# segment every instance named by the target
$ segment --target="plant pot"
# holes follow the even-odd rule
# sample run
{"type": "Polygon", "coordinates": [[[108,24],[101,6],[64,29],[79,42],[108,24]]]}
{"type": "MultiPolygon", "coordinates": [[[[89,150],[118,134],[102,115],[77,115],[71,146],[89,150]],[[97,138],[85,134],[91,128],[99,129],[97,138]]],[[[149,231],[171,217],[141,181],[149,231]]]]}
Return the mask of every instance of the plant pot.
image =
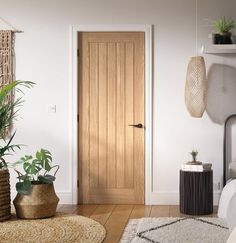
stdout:
{"type": "Polygon", "coordinates": [[[8,169],[0,169],[0,221],[3,221],[9,219],[11,216],[11,206],[10,201],[11,203],[10,192],[10,186],[9,173],[8,169]]]}
{"type": "Polygon", "coordinates": [[[213,34],[212,36],[213,40],[213,44],[222,44],[221,41],[222,43],[222,39],[220,34],[213,34]]]}
{"type": "Polygon", "coordinates": [[[220,34],[217,33],[213,34],[213,44],[230,44],[234,43],[232,41],[232,35],[229,31],[228,33],[224,33],[220,34]]]}
{"type": "Polygon", "coordinates": [[[222,37],[222,44],[232,44],[233,43],[232,40],[232,34],[230,33],[226,33],[221,35],[222,37]]]}
{"type": "Polygon", "coordinates": [[[17,195],[13,201],[14,206],[15,206],[17,217],[25,219],[38,219],[51,217],[55,215],[57,206],[59,201],[59,199],[56,194],[55,192],[53,183],[51,184],[38,184],[32,185],[31,191],[29,195],[17,194],[17,195]]]}

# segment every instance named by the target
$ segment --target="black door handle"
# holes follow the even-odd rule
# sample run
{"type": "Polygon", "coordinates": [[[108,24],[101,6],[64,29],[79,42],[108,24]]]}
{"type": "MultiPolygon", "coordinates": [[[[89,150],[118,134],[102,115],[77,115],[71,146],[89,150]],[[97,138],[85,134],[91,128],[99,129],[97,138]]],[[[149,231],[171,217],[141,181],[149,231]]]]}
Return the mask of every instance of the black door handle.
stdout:
{"type": "Polygon", "coordinates": [[[131,124],[127,126],[130,126],[138,128],[143,128],[143,126],[140,122],[139,124],[131,124]]]}

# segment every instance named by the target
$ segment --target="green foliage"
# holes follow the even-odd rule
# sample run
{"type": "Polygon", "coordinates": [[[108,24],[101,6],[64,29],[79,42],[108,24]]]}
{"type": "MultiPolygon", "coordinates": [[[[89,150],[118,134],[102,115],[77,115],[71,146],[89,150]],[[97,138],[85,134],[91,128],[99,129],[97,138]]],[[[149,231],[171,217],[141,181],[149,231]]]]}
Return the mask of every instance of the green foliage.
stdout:
{"type": "Polygon", "coordinates": [[[36,157],[38,161],[42,161],[42,166],[46,171],[50,171],[51,170],[51,166],[50,165],[52,161],[51,153],[47,150],[41,149],[41,150],[36,152],[36,157]]]}
{"type": "Polygon", "coordinates": [[[225,18],[224,16],[219,19],[215,21],[212,21],[212,25],[218,33],[223,34],[228,33],[235,28],[235,21],[229,18],[230,19],[226,19],[226,16],[225,18]]]}
{"type": "Polygon", "coordinates": [[[11,143],[15,135],[15,133],[11,136],[8,142],[5,141],[6,137],[6,133],[7,129],[11,126],[13,121],[16,119],[19,108],[23,103],[24,101],[22,97],[18,98],[14,101],[9,101],[8,99],[8,95],[15,92],[20,92],[23,94],[22,88],[29,88],[33,87],[34,83],[30,81],[24,81],[16,80],[11,83],[3,87],[0,91],[0,139],[3,139],[6,144],[5,146],[0,146],[0,157],[1,159],[0,168],[7,167],[7,166],[4,159],[2,158],[6,155],[9,155],[10,153],[15,151],[15,149],[20,149],[21,145],[11,145],[11,143]]]}
{"type": "Polygon", "coordinates": [[[11,101],[7,100],[9,94],[14,91],[23,93],[22,88],[30,88],[34,86],[34,83],[30,81],[22,81],[16,80],[11,83],[3,87],[0,91],[0,139],[5,139],[6,135],[6,129],[10,127],[12,125],[12,121],[16,119],[19,109],[18,109],[24,102],[23,98],[22,97],[18,98],[14,101],[11,101]]]}
{"type": "Polygon", "coordinates": [[[52,166],[52,158],[51,154],[48,150],[44,149],[41,149],[36,152],[35,157],[34,157],[30,155],[26,155],[12,165],[14,168],[22,164],[25,174],[20,173],[18,170],[14,170],[18,173],[18,177],[19,181],[16,185],[16,190],[20,193],[25,195],[29,194],[32,186],[32,184],[49,184],[53,183],[54,180],[55,182],[55,176],[59,168],[59,165],[56,165],[52,166]],[[47,174],[54,168],[56,168],[54,175],[47,174]]]}
{"type": "Polygon", "coordinates": [[[25,195],[29,194],[29,192],[31,188],[31,184],[30,180],[25,180],[21,181],[17,183],[16,184],[16,190],[20,193],[25,195]]]}
{"type": "Polygon", "coordinates": [[[193,151],[189,153],[192,155],[193,161],[196,161],[198,153],[199,152],[195,150],[191,150],[193,151]]]}
{"type": "Polygon", "coordinates": [[[11,143],[15,135],[15,131],[13,134],[6,145],[2,146],[0,146],[0,159],[1,157],[0,169],[8,167],[7,166],[7,164],[3,158],[3,157],[7,155],[11,155],[12,152],[15,152],[15,149],[20,149],[22,145],[18,144],[19,145],[11,145],[11,143]]]}
{"type": "Polygon", "coordinates": [[[43,175],[45,176],[39,175],[38,178],[39,181],[43,183],[49,184],[53,182],[54,180],[55,182],[55,176],[49,175],[43,175]]]}

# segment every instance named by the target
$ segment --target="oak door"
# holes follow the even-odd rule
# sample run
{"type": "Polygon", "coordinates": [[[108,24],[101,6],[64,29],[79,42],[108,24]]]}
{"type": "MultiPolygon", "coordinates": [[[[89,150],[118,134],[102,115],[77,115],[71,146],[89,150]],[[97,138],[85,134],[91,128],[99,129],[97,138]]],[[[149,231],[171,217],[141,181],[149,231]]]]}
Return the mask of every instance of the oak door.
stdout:
{"type": "Polygon", "coordinates": [[[144,198],[144,92],[144,32],[82,32],[78,34],[79,62],[78,75],[79,79],[78,102],[79,111],[78,136],[79,152],[78,161],[79,173],[78,171],[79,187],[79,203],[101,203],[124,204],[144,204],[144,198]],[[129,126],[138,124],[138,126],[129,126]]]}

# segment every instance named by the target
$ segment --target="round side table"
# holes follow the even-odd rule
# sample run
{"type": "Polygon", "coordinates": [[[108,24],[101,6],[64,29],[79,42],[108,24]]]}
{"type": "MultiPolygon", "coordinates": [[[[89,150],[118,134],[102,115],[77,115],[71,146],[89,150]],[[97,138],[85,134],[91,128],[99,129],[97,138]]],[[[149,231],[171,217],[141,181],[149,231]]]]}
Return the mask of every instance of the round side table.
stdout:
{"type": "Polygon", "coordinates": [[[213,211],[213,170],[200,172],[184,171],[180,170],[180,183],[179,187],[180,191],[180,212],[185,214],[194,215],[200,215],[211,214],[213,211]]]}

